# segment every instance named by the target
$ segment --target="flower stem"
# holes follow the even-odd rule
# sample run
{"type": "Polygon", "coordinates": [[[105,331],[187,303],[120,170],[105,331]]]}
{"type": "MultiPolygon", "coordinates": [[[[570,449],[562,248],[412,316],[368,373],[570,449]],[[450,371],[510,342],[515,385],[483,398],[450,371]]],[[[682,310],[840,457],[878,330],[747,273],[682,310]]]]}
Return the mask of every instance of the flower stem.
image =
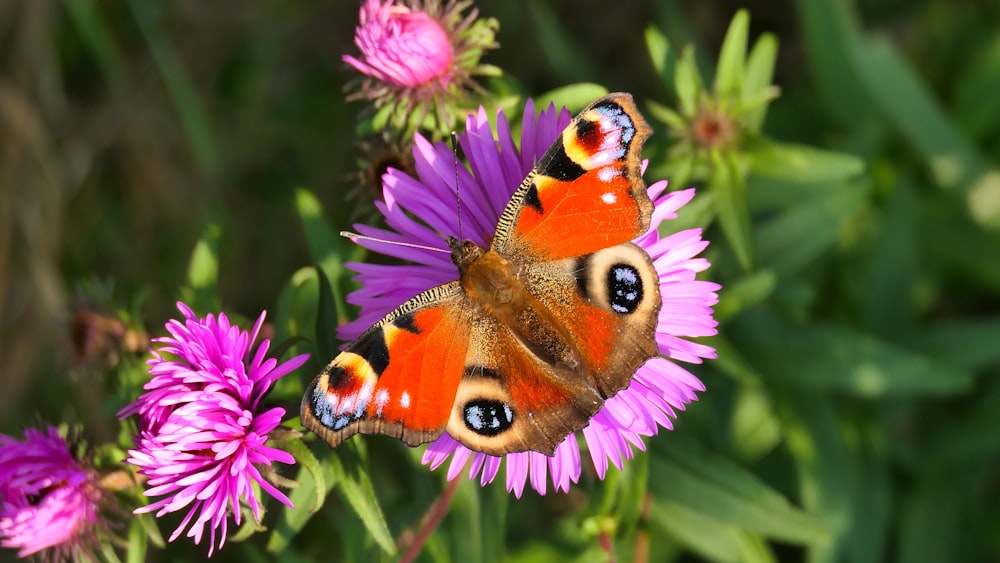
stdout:
{"type": "Polygon", "coordinates": [[[429,509],[422,519],[422,525],[420,530],[401,558],[399,563],[411,563],[420,553],[425,543],[430,535],[439,524],[447,512],[460,480],[455,479],[450,481],[441,495],[429,509]]]}

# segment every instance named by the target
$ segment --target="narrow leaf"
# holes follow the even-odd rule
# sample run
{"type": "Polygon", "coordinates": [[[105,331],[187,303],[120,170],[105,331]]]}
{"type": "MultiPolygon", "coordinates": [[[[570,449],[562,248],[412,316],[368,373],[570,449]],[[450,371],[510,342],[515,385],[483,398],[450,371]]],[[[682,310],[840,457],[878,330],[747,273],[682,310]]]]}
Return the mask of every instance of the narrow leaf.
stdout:
{"type": "Polygon", "coordinates": [[[749,31],[749,12],[742,8],[734,16],[729,26],[721,47],[714,85],[715,92],[722,98],[731,98],[739,95],[742,89],[744,74],[744,67],[749,31]]]}
{"type": "Polygon", "coordinates": [[[846,392],[861,397],[951,395],[968,391],[974,382],[973,374],[932,360],[922,353],[906,349],[855,329],[815,323],[805,326],[785,320],[775,315],[758,313],[744,315],[731,324],[730,335],[760,373],[775,381],[805,389],[846,392]]]}
{"type": "Polygon", "coordinates": [[[696,63],[693,48],[687,45],[684,50],[681,58],[676,65],[674,82],[682,115],[689,118],[697,115],[699,103],[704,93],[704,88],[699,70],[696,63]]]}
{"type": "Polygon", "coordinates": [[[745,153],[751,175],[778,180],[801,182],[831,182],[849,179],[861,174],[865,167],[864,162],[855,156],[816,148],[806,145],[779,142],[761,138],[747,145],[745,153]]]}
{"type": "Polygon", "coordinates": [[[808,515],[792,505],[779,493],[773,490],[744,468],[691,444],[682,444],[680,440],[653,441],[653,446],[663,443],[650,458],[650,473],[656,477],[650,480],[650,489],[658,499],[665,499],[686,507],[691,510],[736,526],[787,542],[806,545],[829,540],[825,529],[808,515]]]}
{"type": "Polygon", "coordinates": [[[746,200],[744,179],[735,154],[713,151],[711,158],[711,169],[708,186],[714,196],[719,222],[728,242],[742,267],[747,271],[751,268],[753,263],[751,233],[748,208],[746,200]]]}
{"type": "Polygon", "coordinates": [[[670,52],[670,46],[669,41],[659,28],[650,25],[645,28],[644,33],[648,53],[654,68],[664,86],[668,89],[672,89],[673,85],[673,66],[669,60],[670,52]]]}
{"type": "Polygon", "coordinates": [[[743,109],[747,112],[744,119],[750,131],[759,132],[763,124],[767,110],[767,103],[759,103],[758,100],[768,100],[778,95],[776,87],[772,85],[774,67],[776,62],[778,49],[778,40],[772,33],[764,33],[757,39],[748,57],[742,90],[741,100],[743,109]]]}
{"type": "Polygon", "coordinates": [[[396,553],[396,547],[377,499],[370,479],[367,474],[358,449],[357,440],[351,440],[340,446],[336,451],[336,455],[331,455],[329,465],[337,482],[337,491],[347,502],[361,519],[370,535],[384,552],[391,555],[396,553]]]}

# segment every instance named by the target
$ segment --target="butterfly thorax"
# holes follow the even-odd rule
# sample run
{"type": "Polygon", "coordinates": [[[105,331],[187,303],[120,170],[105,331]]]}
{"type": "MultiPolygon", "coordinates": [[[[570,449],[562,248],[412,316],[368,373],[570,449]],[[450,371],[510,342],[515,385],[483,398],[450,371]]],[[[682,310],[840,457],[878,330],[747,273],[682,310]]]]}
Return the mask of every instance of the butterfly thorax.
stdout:
{"type": "Polygon", "coordinates": [[[452,247],[452,260],[459,269],[459,283],[469,301],[479,308],[481,312],[512,329],[526,348],[547,363],[558,364],[574,369],[580,365],[580,352],[572,346],[573,339],[564,326],[525,286],[525,277],[518,267],[495,250],[482,248],[470,240],[459,244],[451,239],[448,244],[452,247]]]}

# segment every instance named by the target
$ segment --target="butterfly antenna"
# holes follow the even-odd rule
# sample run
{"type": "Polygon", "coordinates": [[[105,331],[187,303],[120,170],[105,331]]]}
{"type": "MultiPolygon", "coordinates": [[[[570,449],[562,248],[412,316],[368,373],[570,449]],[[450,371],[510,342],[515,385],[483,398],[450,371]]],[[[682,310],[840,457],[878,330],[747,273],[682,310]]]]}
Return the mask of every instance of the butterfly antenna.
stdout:
{"type": "Polygon", "coordinates": [[[417,244],[371,237],[348,231],[342,231],[338,234],[355,242],[362,240],[381,243],[395,246],[399,246],[438,252],[449,254],[451,250],[430,246],[417,244]]]}
{"type": "Polygon", "coordinates": [[[461,218],[461,204],[459,186],[459,155],[460,147],[458,140],[457,133],[453,130],[450,135],[454,158],[454,164],[455,182],[454,186],[455,190],[457,217],[458,237],[460,240],[464,240],[461,218]]]}

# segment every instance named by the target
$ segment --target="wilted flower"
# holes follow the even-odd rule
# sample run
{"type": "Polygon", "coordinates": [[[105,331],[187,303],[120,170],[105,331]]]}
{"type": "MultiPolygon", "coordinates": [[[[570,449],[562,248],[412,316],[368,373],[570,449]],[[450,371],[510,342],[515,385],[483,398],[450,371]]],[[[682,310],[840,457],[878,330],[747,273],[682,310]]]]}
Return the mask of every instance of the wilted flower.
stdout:
{"type": "Polygon", "coordinates": [[[19,558],[43,552],[52,559],[68,559],[80,553],[91,552],[95,541],[95,531],[102,526],[99,507],[102,496],[95,471],[85,468],[74,458],[65,440],[53,426],[44,431],[26,428],[24,441],[0,434],[0,546],[17,549],[19,558]]]}
{"type": "Polygon", "coordinates": [[[265,445],[270,433],[280,424],[284,408],[264,409],[260,404],[276,380],[301,366],[309,355],[300,355],[279,365],[277,359],[267,357],[270,342],[266,339],[253,348],[266,314],[259,316],[250,334],[232,325],[224,314],[199,319],[184,303],[177,304],[185,319],[168,321],[166,327],[171,336],[154,339],[160,345],[148,362],[151,379],[145,386],[146,392],[118,415],[138,414],[140,418],[137,447],[129,452],[128,462],[134,464],[148,479],[147,497],[164,497],[134,511],[138,513],[155,511],[157,517],[187,508],[187,513],[168,540],[174,540],[190,525],[187,535],[200,544],[206,523],[210,528],[210,556],[215,548],[217,531],[219,548],[224,545],[230,512],[238,526],[241,521],[241,501],[245,502],[258,522],[261,516],[255,484],[288,507],[291,501],[262,476],[256,465],[270,465],[275,461],[294,464],[291,454],[265,445]]]}
{"type": "Polygon", "coordinates": [[[494,19],[477,19],[477,11],[473,9],[462,15],[472,2],[452,0],[442,7],[440,0],[410,0],[404,3],[393,0],[364,0],[354,38],[361,57],[346,55],[342,59],[365,76],[355,96],[371,99],[377,108],[387,107],[392,114],[391,123],[398,129],[407,131],[420,126],[433,110],[437,129],[447,134],[454,122],[455,104],[477,87],[472,79],[473,75],[496,74],[496,68],[478,64],[484,50],[495,47],[494,38],[497,25],[494,19]]]}
{"type": "MultiPolygon", "coordinates": [[[[672,429],[671,419],[704,388],[699,379],[669,359],[697,363],[716,356],[713,348],[689,342],[683,338],[715,335],[715,322],[712,316],[718,284],[696,280],[696,274],[710,266],[707,260],[697,257],[708,245],[696,228],[661,238],[656,229],[663,220],[676,217],[676,211],[693,198],[694,189],[665,194],[665,180],[647,188],[655,206],[649,231],[635,240],[652,257],[659,279],[662,303],[656,337],[661,354],[640,367],[629,386],[610,398],[582,432],[596,473],[602,479],[610,463],[621,469],[623,461],[633,456],[633,447],[645,449],[641,437],[655,435],[661,427],[672,429]]],[[[414,150],[417,179],[392,169],[384,177],[385,203],[376,203],[392,231],[356,226],[361,235],[447,250],[443,235],[457,235],[455,192],[461,193],[463,236],[483,246],[491,240],[500,214],[522,179],[572,119],[569,113],[550,108],[535,118],[533,105],[529,100],[524,112],[520,149],[516,148],[503,112],[497,114],[498,139],[494,138],[485,111],[469,118],[460,142],[472,172],[459,167],[457,185],[453,151],[443,143],[433,144],[417,135],[414,150]]],[[[447,252],[361,240],[361,244],[379,252],[408,260],[414,265],[353,264],[361,288],[349,295],[349,301],[363,307],[358,319],[343,326],[339,336],[351,340],[405,300],[429,288],[457,279],[457,271],[447,252]]],[[[452,457],[448,478],[453,480],[471,459],[470,479],[478,476],[483,485],[493,480],[506,459],[507,489],[520,496],[529,477],[533,488],[544,495],[549,473],[555,489],[565,491],[581,476],[581,455],[576,436],[570,434],[551,457],[535,452],[511,453],[502,458],[471,451],[446,434],[429,446],[422,461],[433,469],[452,457]]]]}

